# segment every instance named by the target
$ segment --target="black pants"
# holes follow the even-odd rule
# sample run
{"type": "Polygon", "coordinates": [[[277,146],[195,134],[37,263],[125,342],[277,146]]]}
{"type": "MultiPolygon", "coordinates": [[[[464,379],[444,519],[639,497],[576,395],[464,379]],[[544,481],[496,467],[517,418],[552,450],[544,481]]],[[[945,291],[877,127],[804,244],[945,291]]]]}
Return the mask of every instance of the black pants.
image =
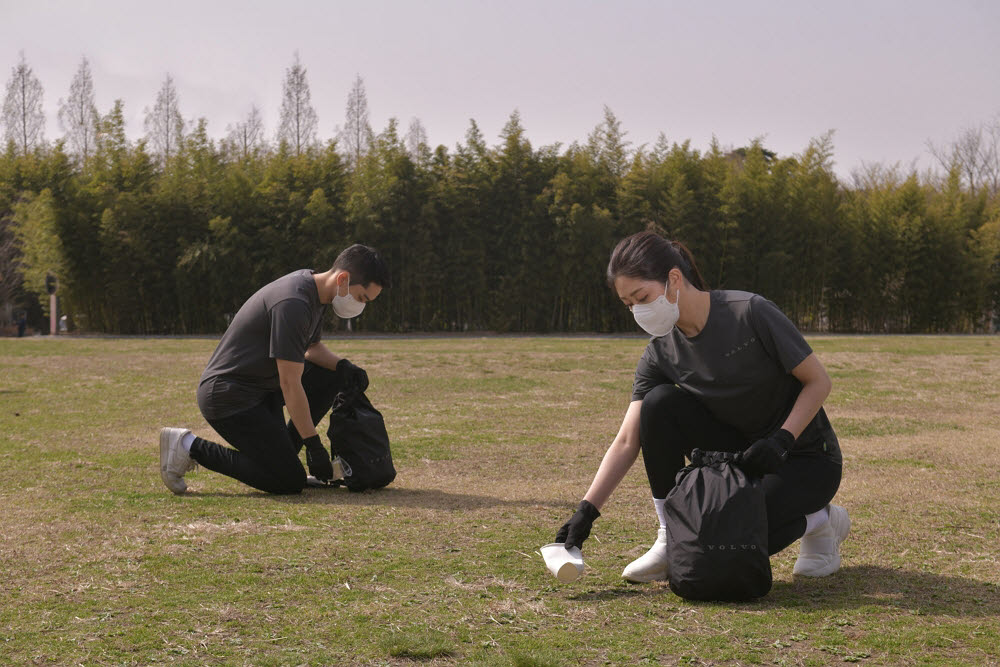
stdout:
{"type": "MultiPolygon", "coordinates": [[[[693,395],[677,386],[664,384],[654,388],[643,399],[640,415],[640,436],[644,462],[653,497],[663,499],[673,487],[677,474],[694,448],[710,451],[742,451],[752,443],[733,427],[720,421],[693,395]]],[[[769,531],[768,540],[770,555],[779,552],[804,534],[806,525],[805,515],[821,510],[832,500],[840,484],[842,468],[839,453],[835,455],[811,451],[798,454],[793,449],[777,473],[765,475],[762,480],[766,499],[769,531]]]]}
{"type": "MultiPolygon", "coordinates": [[[[208,419],[210,424],[235,450],[200,438],[195,439],[191,449],[191,458],[206,468],[226,475],[262,491],[279,494],[300,493],[305,486],[306,472],[299,458],[302,440],[291,421],[285,423],[283,409],[283,395],[278,391],[271,394],[262,402],[234,415],[217,419],[208,419]]],[[[330,409],[336,394],[344,388],[344,379],[340,373],[306,362],[302,377],[302,384],[308,400],[313,423],[317,424],[330,409]]]]}

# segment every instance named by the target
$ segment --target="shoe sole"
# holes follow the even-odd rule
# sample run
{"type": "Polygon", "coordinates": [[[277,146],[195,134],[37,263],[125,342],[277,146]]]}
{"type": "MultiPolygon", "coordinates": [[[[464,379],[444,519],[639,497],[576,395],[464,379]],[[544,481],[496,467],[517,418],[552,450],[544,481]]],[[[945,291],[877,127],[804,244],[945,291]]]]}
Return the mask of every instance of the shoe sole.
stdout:
{"type": "Polygon", "coordinates": [[[793,575],[802,577],[817,578],[828,576],[836,572],[840,569],[841,562],[841,558],[838,552],[834,560],[821,569],[808,571],[806,572],[793,570],[793,575]]]}
{"type": "Polygon", "coordinates": [[[160,454],[160,464],[161,478],[166,487],[175,494],[181,495],[186,492],[186,484],[183,479],[174,480],[169,477],[167,472],[170,461],[170,441],[173,429],[169,427],[161,428],[159,436],[160,454]],[[172,481],[180,484],[181,488],[178,490],[171,485],[172,481]]]}
{"type": "Polygon", "coordinates": [[[652,575],[627,575],[623,572],[621,576],[625,580],[631,583],[648,583],[656,581],[666,581],[668,578],[668,572],[663,572],[661,576],[659,573],[652,575]]]}

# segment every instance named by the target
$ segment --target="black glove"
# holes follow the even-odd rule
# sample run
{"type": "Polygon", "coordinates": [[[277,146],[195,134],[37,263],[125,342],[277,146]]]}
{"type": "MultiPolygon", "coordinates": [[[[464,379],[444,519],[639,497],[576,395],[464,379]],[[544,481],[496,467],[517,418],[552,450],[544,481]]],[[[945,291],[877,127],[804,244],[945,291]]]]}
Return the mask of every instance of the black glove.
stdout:
{"type": "Polygon", "coordinates": [[[303,442],[306,449],[306,455],[309,473],[319,480],[327,481],[333,478],[334,474],[331,460],[329,454],[323,445],[318,434],[305,439],[303,442]]]}
{"type": "Polygon", "coordinates": [[[780,429],[770,436],[758,440],[740,454],[737,463],[746,473],[757,476],[776,472],[787,459],[788,451],[794,443],[794,437],[788,430],[780,429]]]}
{"type": "Polygon", "coordinates": [[[342,358],[337,364],[335,371],[342,375],[345,386],[348,390],[353,391],[363,392],[368,388],[369,380],[365,370],[355,365],[346,359],[342,358]]]}
{"type": "Polygon", "coordinates": [[[576,547],[580,548],[585,540],[589,537],[593,522],[601,515],[596,507],[587,500],[582,500],[574,514],[559,530],[555,539],[555,543],[564,543],[566,548],[576,547]]]}

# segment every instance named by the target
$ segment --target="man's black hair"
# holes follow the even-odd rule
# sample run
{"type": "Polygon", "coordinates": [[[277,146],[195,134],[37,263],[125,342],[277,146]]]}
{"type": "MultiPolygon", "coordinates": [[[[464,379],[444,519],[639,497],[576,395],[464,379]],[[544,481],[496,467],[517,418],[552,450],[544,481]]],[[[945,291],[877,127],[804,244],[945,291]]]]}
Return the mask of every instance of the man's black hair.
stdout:
{"type": "Polygon", "coordinates": [[[331,270],[344,270],[350,273],[350,285],[360,284],[366,288],[373,282],[384,289],[390,287],[390,274],[387,265],[375,249],[361,244],[354,244],[342,251],[337,257],[331,270]]]}

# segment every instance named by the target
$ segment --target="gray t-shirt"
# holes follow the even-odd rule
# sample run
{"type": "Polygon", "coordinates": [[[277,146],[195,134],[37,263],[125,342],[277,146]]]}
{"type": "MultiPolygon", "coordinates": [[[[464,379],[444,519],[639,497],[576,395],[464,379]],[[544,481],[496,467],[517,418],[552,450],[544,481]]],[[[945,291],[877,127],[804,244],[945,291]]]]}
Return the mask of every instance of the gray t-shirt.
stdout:
{"type": "Polygon", "coordinates": [[[302,363],[308,347],[320,340],[322,322],[328,306],[321,305],[312,270],[300,270],[284,276],[264,286],[245,302],[233,319],[202,374],[197,394],[199,407],[207,419],[224,418],[251,408],[280,388],[276,359],[302,363]]]}
{"type": "MultiPolygon", "coordinates": [[[[758,295],[742,291],[718,290],[710,292],[710,311],[704,328],[696,336],[688,337],[675,327],[671,334],[651,340],[639,361],[634,380],[632,400],[640,400],[655,386],[666,383],[675,384],[696,396],[719,420],[736,428],[751,441],[767,436],[782,426],[803,386],[790,372],[813,352],[793,323],[770,301],[758,295]]],[[[797,451],[814,449],[839,454],[839,447],[823,409],[798,439],[797,451]]]]}

